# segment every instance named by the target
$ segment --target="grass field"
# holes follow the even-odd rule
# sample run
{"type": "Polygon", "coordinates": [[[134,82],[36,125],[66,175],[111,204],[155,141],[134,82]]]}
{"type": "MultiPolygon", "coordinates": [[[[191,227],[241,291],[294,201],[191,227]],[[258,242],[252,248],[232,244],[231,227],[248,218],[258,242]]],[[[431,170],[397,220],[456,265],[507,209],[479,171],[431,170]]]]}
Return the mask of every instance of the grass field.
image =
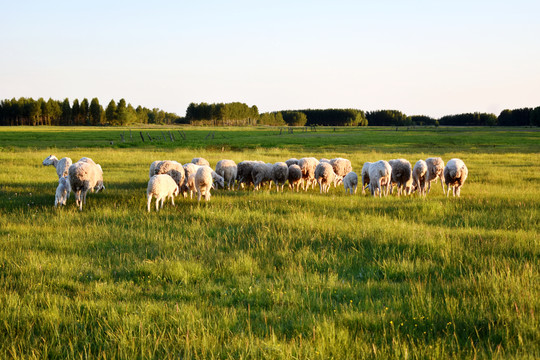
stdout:
{"type": "Polygon", "coordinates": [[[198,358],[342,359],[383,358],[457,359],[470,358],[540,358],[540,243],[539,238],[540,170],[540,132],[536,129],[441,128],[399,129],[331,129],[280,135],[277,129],[174,128],[177,140],[141,141],[138,131],[157,137],[169,128],[133,129],[133,143],[127,130],[110,128],[23,128],[0,128],[0,159],[4,168],[0,176],[0,358],[198,358]],[[215,191],[209,204],[178,198],[176,208],[167,203],[161,213],[145,212],[145,194],[149,165],[155,159],[172,159],[184,163],[202,155],[214,165],[219,159],[279,161],[304,156],[349,158],[358,173],[364,161],[403,157],[412,162],[431,156],[441,156],[445,162],[456,156],[464,160],[470,172],[460,198],[445,198],[438,183],[426,198],[346,196],[341,186],[322,196],[317,189],[302,193],[259,191],[215,191]],[[84,211],[77,211],[72,194],[66,208],[53,208],[57,179],[54,169],[40,164],[51,153],[76,160],[87,155],[103,166],[106,191],[89,195],[84,211]],[[186,140],[180,139],[178,129],[186,133],[186,140]],[[119,140],[123,131],[128,141],[119,140]]]}

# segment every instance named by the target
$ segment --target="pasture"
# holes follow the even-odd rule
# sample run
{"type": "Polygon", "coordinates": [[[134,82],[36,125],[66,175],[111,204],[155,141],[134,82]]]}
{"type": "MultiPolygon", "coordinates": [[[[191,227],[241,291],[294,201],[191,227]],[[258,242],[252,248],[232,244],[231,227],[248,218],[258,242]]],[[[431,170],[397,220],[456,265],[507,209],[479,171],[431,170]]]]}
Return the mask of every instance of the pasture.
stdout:
{"type": "Polygon", "coordinates": [[[121,142],[120,133],[128,139],[128,130],[113,128],[21,128],[0,128],[0,287],[0,358],[121,358],[250,359],[357,359],[540,358],[540,253],[539,220],[540,188],[540,132],[536,129],[441,128],[399,129],[330,129],[279,135],[279,130],[268,128],[133,128],[133,141],[121,142]],[[220,159],[282,161],[291,157],[348,158],[359,175],[363,162],[404,157],[412,163],[431,156],[441,156],[445,162],[457,156],[467,164],[470,173],[459,198],[445,197],[436,183],[428,196],[374,198],[360,193],[346,197],[342,185],[321,196],[318,188],[306,192],[244,191],[214,190],[208,204],[177,197],[175,208],[167,201],[162,211],[147,213],[145,196],[149,165],[153,160],[171,159],[184,163],[199,155],[208,159],[213,167],[220,159]],[[66,208],[54,209],[54,195],[58,181],[54,169],[40,164],[50,154],[75,160],[88,156],[103,166],[106,191],[89,195],[83,212],[77,210],[72,193],[66,208]],[[176,134],[176,142],[167,139],[141,142],[139,130],[156,138],[170,130],[176,134]],[[177,130],[185,131],[186,139],[181,139],[177,130]]]}

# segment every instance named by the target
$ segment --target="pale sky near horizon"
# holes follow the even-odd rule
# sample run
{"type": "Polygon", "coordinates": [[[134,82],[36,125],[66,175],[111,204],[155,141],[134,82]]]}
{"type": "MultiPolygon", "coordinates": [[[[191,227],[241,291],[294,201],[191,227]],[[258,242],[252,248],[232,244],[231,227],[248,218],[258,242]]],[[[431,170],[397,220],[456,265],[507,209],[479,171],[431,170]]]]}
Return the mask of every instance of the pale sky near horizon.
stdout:
{"type": "Polygon", "coordinates": [[[365,110],[396,109],[410,115],[422,114],[436,117],[467,112],[492,112],[498,115],[502,109],[540,106],[540,0],[489,1],[332,1],[128,1],[0,1],[0,99],[27,97],[63,100],[97,97],[105,108],[111,99],[123,99],[135,106],[155,107],[184,116],[189,103],[243,102],[258,107],[260,112],[297,109],[352,108],[365,110]]]}

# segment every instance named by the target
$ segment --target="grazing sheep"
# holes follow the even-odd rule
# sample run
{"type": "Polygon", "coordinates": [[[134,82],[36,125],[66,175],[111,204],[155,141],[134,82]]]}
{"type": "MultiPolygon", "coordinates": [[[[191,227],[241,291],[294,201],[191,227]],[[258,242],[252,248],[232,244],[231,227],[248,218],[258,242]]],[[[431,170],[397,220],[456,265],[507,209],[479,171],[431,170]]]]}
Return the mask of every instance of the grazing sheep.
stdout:
{"type": "Polygon", "coordinates": [[[351,171],[343,178],[343,183],[346,195],[349,191],[352,196],[354,190],[354,195],[357,192],[358,178],[357,174],[355,172],[351,171]]]}
{"type": "Polygon", "coordinates": [[[361,173],[362,185],[362,194],[365,194],[365,190],[368,185],[369,187],[370,182],[369,173],[369,168],[372,163],[370,162],[365,162],[363,165],[361,173]]]}
{"type": "Polygon", "coordinates": [[[460,190],[464,183],[468,175],[468,169],[465,164],[461,159],[455,158],[447,162],[446,166],[444,169],[444,176],[445,182],[447,186],[447,191],[446,195],[448,196],[450,191],[451,186],[453,191],[453,196],[457,196],[460,197],[460,190]]]}
{"type": "Polygon", "coordinates": [[[157,160],[151,163],[153,164],[150,165],[149,174],[149,178],[150,178],[155,175],[156,175],[156,172],[155,172],[157,165],[163,161],[161,160],[157,160]]]}
{"type": "Polygon", "coordinates": [[[195,190],[194,177],[190,182],[190,177],[195,175],[200,166],[196,165],[192,163],[187,163],[183,165],[184,173],[185,171],[184,183],[180,186],[180,190],[183,195],[184,198],[186,198],[189,192],[190,198],[192,198],[193,193],[195,190]]]}
{"type": "Polygon", "coordinates": [[[68,175],[64,176],[59,179],[59,183],[56,190],[55,199],[55,207],[59,206],[60,205],[66,205],[66,202],[69,198],[71,190],[71,186],[70,185],[68,175]]]}
{"type": "Polygon", "coordinates": [[[413,185],[417,190],[420,195],[425,196],[426,192],[426,183],[427,165],[424,160],[418,160],[414,166],[412,175],[413,179],[413,185]]]}
{"type": "Polygon", "coordinates": [[[391,179],[391,173],[392,169],[389,163],[383,160],[379,160],[379,161],[372,163],[369,168],[370,188],[372,196],[376,196],[377,191],[380,198],[384,189],[384,195],[387,196],[389,192],[390,185],[391,179]]]}
{"type": "Polygon", "coordinates": [[[190,162],[196,165],[203,166],[210,166],[210,164],[206,159],[202,158],[193,158],[190,162]]]}
{"type": "Polygon", "coordinates": [[[232,185],[233,190],[234,188],[234,184],[236,180],[237,174],[237,164],[232,160],[228,160],[220,160],[216,165],[215,172],[219,175],[223,177],[226,185],[227,185],[229,191],[232,185]]]}
{"type": "Polygon", "coordinates": [[[270,182],[270,186],[269,189],[271,189],[271,182],[273,178],[272,172],[273,164],[269,163],[258,163],[253,166],[251,174],[253,181],[255,191],[258,190],[260,186],[267,182],[270,182]]]}
{"type": "Polygon", "coordinates": [[[319,163],[323,162],[330,163],[331,163],[331,160],[330,160],[326,158],[321,158],[320,160],[319,158],[319,163]]]}
{"type": "Polygon", "coordinates": [[[330,164],[332,165],[334,172],[340,181],[349,173],[353,170],[352,167],[351,161],[347,159],[341,158],[335,158],[330,160],[330,164]]]}
{"type": "Polygon", "coordinates": [[[335,183],[337,178],[332,166],[330,163],[320,162],[315,169],[315,178],[320,188],[320,193],[328,193],[331,183],[335,183]]]}
{"type": "Polygon", "coordinates": [[[444,186],[444,169],[445,165],[441,157],[433,157],[431,158],[427,158],[425,161],[427,165],[427,172],[426,176],[427,188],[427,193],[429,194],[431,186],[431,182],[437,182],[437,178],[440,178],[441,182],[441,186],[444,194],[446,194],[444,186]]]}
{"type": "Polygon", "coordinates": [[[200,201],[202,196],[204,196],[205,201],[209,201],[211,196],[210,191],[213,185],[214,179],[212,173],[216,173],[208,166],[201,166],[197,171],[194,179],[197,192],[198,196],[198,201],[200,201]]]}
{"type": "Polygon", "coordinates": [[[169,160],[165,160],[158,163],[155,167],[155,175],[163,174],[167,174],[171,176],[175,181],[179,187],[184,183],[185,175],[185,171],[182,165],[178,162],[169,160]]]}
{"type": "Polygon", "coordinates": [[[76,203],[81,212],[82,208],[86,201],[87,192],[96,188],[98,191],[104,188],[103,183],[103,172],[100,166],[92,162],[87,162],[84,161],[75,163],[70,166],[68,171],[69,177],[69,182],[74,193],[75,193],[76,203]]]}
{"type": "Polygon", "coordinates": [[[72,165],[72,161],[70,157],[65,157],[59,160],[57,158],[55,155],[50,155],[41,163],[45,166],[53,165],[59,178],[68,175],[68,170],[71,165],[72,165]]]}
{"type": "Polygon", "coordinates": [[[272,179],[276,185],[277,190],[279,193],[280,189],[280,185],[283,192],[283,188],[285,183],[288,179],[288,173],[289,169],[286,163],[284,162],[278,162],[273,165],[272,170],[272,179]]]}
{"type": "Polygon", "coordinates": [[[307,191],[310,185],[314,187],[316,183],[315,178],[315,169],[319,163],[319,161],[312,157],[307,158],[300,158],[298,165],[300,166],[302,173],[302,189],[307,191]]]}
{"type": "Polygon", "coordinates": [[[148,183],[147,190],[147,211],[150,212],[150,207],[153,195],[156,199],[156,204],[155,202],[156,211],[159,211],[159,205],[161,201],[161,208],[163,208],[163,204],[166,198],[170,198],[173,206],[174,206],[174,196],[178,195],[179,191],[178,185],[174,179],[168,174],[158,174],[151,177],[148,183]]]}
{"type": "Polygon", "coordinates": [[[84,162],[93,164],[97,164],[90,158],[86,157],[83,157],[76,162],[84,162]]]}
{"type": "Polygon", "coordinates": [[[296,184],[296,190],[298,193],[302,178],[302,173],[300,168],[297,164],[293,164],[288,167],[288,176],[289,186],[294,192],[294,187],[296,184]]]}
{"type": "Polygon", "coordinates": [[[285,161],[285,162],[289,168],[292,165],[298,165],[299,160],[295,158],[291,158],[285,161]]]}
{"type": "Polygon", "coordinates": [[[406,195],[409,195],[412,188],[412,167],[409,161],[405,159],[395,159],[388,162],[392,168],[391,179],[391,194],[393,191],[393,185],[396,184],[397,188],[397,195],[400,196],[402,192],[406,195]]]}
{"type": "Polygon", "coordinates": [[[246,160],[241,162],[237,166],[237,179],[238,187],[246,185],[248,187],[255,182],[252,176],[252,172],[254,164],[265,164],[261,161],[254,161],[246,160]]]}

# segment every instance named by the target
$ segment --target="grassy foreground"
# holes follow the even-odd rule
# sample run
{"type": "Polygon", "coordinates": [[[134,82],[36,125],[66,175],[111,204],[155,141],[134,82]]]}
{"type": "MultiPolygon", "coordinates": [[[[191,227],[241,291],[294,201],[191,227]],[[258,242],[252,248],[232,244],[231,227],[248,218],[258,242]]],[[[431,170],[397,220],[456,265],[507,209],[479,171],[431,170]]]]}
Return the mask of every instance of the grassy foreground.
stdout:
{"type": "MultiPolygon", "coordinates": [[[[271,135],[240,129],[234,137],[234,149],[218,144],[133,144],[128,147],[91,145],[103,130],[81,129],[79,146],[67,136],[66,145],[53,129],[0,129],[0,160],[4,168],[0,175],[0,358],[277,358],[325,359],[398,358],[540,358],[540,246],[539,237],[540,163],[540,134],[534,131],[494,132],[485,129],[454,130],[444,135],[428,129],[407,133],[379,130],[364,132],[331,131],[315,140],[304,135],[271,135]],[[209,204],[179,198],[174,208],[168,203],[161,213],[145,212],[145,194],[149,164],[155,159],[173,159],[184,163],[197,156],[205,156],[214,165],[219,159],[279,161],[292,157],[348,157],[358,173],[364,161],[403,157],[412,162],[433,155],[463,158],[470,171],[460,199],[445,198],[438,183],[426,199],[389,197],[345,196],[341,187],[321,196],[317,189],[306,193],[240,192],[215,191],[209,204]],[[72,194],[66,209],[53,208],[57,179],[52,167],[42,167],[41,161],[51,153],[76,159],[88,155],[103,166],[106,192],[89,195],[84,212],[77,211],[72,194]]],[[[210,131],[184,129],[188,137],[210,131]]]]}

